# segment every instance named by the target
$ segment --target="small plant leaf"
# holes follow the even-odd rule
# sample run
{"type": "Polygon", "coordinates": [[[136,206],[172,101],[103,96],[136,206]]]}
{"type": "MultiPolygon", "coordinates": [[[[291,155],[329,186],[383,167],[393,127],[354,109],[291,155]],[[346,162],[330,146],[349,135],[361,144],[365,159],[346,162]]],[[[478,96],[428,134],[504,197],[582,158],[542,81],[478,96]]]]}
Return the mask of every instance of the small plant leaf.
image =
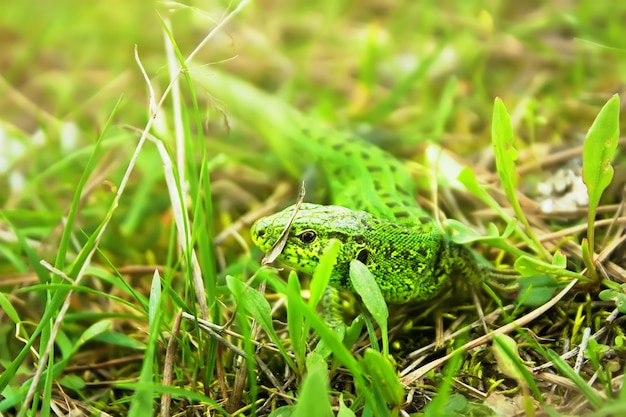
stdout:
{"type": "Polygon", "coordinates": [[[350,261],[350,277],[353,287],[362,300],[365,306],[381,329],[381,333],[383,342],[383,354],[388,354],[387,320],[389,316],[387,305],[375,279],[365,264],[357,260],[350,261]]]}
{"type": "Polygon", "coordinates": [[[590,221],[595,214],[595,211],[602,195],[604,191],[612,181],[614,171],[611,162],[615,154],[617,146],[617,141],[619,134],[619,107],[620,105],[619,96],[614,95],[605,105],[598,114],[587,134],[583,149],[583,180],[587,187],[589,198],[589,209],[590,221]]]}
{"type": "Polygon", "coordinates": [[[592,277],[597,280],[597,275],[593,259],[595,239],[594,224],[596,213],[602,194],[613,179],[614,171],[611,163],[616,151],[619,134],[619,115],[620,105],[619,96],[614,95],[604,106],[598,114],[587,134],[583,149],[583,162],[582,173],[583,181],[586,185],[589,198],[588,219],[587,240],[583,245],[583,259],[592,277]]]}
{"type": "Polygon", "coordinates": [[[307,363],[307,372],[300,387],[298,394],[298,401],[291,416],[295,417],[322,416],[333,416],[329,395],[330,391],[328,376],[328,371],[326,361],[321,355],[314,353],[309,356],[307,363]]]}
{"type": "Polygon", "coordinates": [[[520,236],[538,253],[543,253],[547,256],[543,247],[534,235],[523,210],[517,197],[516,191],[519,180],[515,167],[515,162],[518,156],[514,144],[514,136],[512,127],[510,117],[504,104],[500,98],[496,98],[494,105],[492,124],[491,130],[494,153],[498,175],[503,189],[514,210],[516,217],[524,226],[524,231],[518,229],[520,236]]]}
{"type": "Polygon", "coordinates": [[[500,371],[507,376],[514,379],[519,383],[524,384],[524,379],[517,367],[517,363],[513,361],[510,353],[512,353],[519,359],[517,347],[517,344],[514,339],[507,335],[501,335],[499,334],[495,336],[494,344],[492,348],[500,371]]]}
{"type": "Polygon", "coordinates": [[[154,320],[160,310],[161,298],[161,285],[160,276],[158,270],[155,270],[153,274],[153,278],[151,283],[151,287],[149,301],[148,316],[150,325],[154,320]]]}
{"type": "Polygon", "coordinates": [[[304,315],[298,303],[288,301],[297,297],[301,297],[301,286],[297,275],[293,270],[289,276],[287,286],[287,322],[291,344],[296,360],[299,369],[304,369],[304,363],[306,351],[306,340],[307,332],[304,327],[304,315]]]}
{"type": "Polygon", "coordinates": [[[242,282],[232,276],[226,276],[227,285],[236,298],[238,302],[259,324],[277,346],[285,360],[292,369],[296,370],[295,364],[287,352],[273,327],[271,315],[271,308],[267,300],[255,289],[246,285],[242,282]]]}
{"type": "Polygon", "coordinates": [[[16,324],[21,321],[19,315],[9,300],[4,294],[0,292],[0,309],[4,311],[11,321],[16,324]]]}
{"type": "Polygon", "coordinates": [[[337,414],[337,417],[356,417],[356,415],[350,408],[346,406],[343,400],[343,395],[342,393],[339,397],[339,410],[337,414]]]}
{"type": "Polygon", "coordinates": [[[76,350],[80,346],[92,339],[107,331],[112,325],[112,322],[109,320],[103,320],[95,323],[85,330],[81,336],[80,341],[75,348],[76,350]]]}
{"type": "Polygon", "coordinates": [[[310,286],[310,296],[309,305],[316,307],[322,297],[327,286],[330,280],[331,272],[337,261],[337,257],[342,245],[340,241],[336,239],[331,239],[324,251],[320,259],[320,263],[313,274],[310,286]]]}
{"type": "Polygon", "coordinates": [[[399,406],[404,400],[404,389],[390,361],[379,352],[377,352],[372,349],[366,349],[362,362],[367,373],[371,376],[373,383],[372,388],[379,393],[386,403],[393,406],[399,406]]]}
{"type": "Polygon", "coordinates": [[[604,301],[613,301],[616,307],[621,314],[626,314],[626,284],[622,284],[621,289],[608,289],[602,290],[599,294],[599,298],[604,301]]]}
{"type": "Polygon", "coordinates": [[[548,263],[527,255],[523,255],[516,260],[514,266],[517,271],[524,276],[532,276],[542,274],[553,274],[559,276],[566,276],[578,279],[584,279],[584,276],[568,270],[561,266],[548,263]]]}
{"type": "Polygon", "coordinates": [[[546,303],[560,286],[558,281],[553,275],[545,274],[540,274],[538,275],[521,277],[516,281],[519,286],[519,292],[517,298],[519,304],[531,307],[537,307],[546,303]]]}
{"type": "Polygon", "coordinates": [[[86,384],[84,380],[77,375],[69,374],[71,375],[66,375],[60,378],[59,383],[64,387],[79,392],[85,388],[86,384]]]}
{"type": "Polygon", "coordinates": [[[498,334],[494,336],[493,345],[492,349],[499,368],[504,374],[516,380],[521,386],[529,389],[537,398],[541,397],[540,391],[531,373],[519,355],[517,343],[514,339],[507,335],[498,334]]]}
{"type": "Polygon", "coordinates": [[[388,309],[379,287],[370,271],[364,264],[359,261],[353,260],[350,264],[350,278],[355,290],[361,297],[365,305],[372,316],[379,326],[386,325],[386,321],[388,317],[388,309]]]}

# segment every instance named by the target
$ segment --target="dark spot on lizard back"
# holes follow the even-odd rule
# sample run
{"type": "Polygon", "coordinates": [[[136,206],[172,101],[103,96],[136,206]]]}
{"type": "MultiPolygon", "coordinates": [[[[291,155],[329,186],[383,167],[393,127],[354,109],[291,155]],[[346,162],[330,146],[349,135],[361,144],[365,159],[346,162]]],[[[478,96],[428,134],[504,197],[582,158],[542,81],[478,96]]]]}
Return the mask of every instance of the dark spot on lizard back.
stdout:
{"type": "Polygon", "coordinates": [[[361,154],[362,159],[367,160],[371,159],[371,153],[365,150],[363,150],[362,149],[361,154]]]}
{"type": "Polygon", "coordinates": [[[350,242],[354,242],[360,245],[365,243],[365,237],[361,234],[354,235],[348,234],[341,232],[334,231],[328,233],[328,239],[336,239],[345,244],[345,243],[350,242]]]}
{"type": "Polygon", "coordinates": [[[396,185],[396,190],[399,194],[408,195],[409,195],[409,192],[400,186],[398,185],[396,185]]]}
{"type": "Polygon", "coordinates": [[[398,211],[400,212],[395,212],[394,215],[397,218],[406,218],[410,216],[410,214],[408,212],[404,211],[398,211]]]}
{"type": "Polygon", "coordinates": [[[368,259],[369,253],[367,249],[363,249],[358,253],[357,257],[357,261],[358,260],[364,264],[366,264],[368,259]]]}
{"type": "Polygon", "coordinates": [[[328,239],[336,239],[343,243],[344,243],[349,239],[349,235],[346,234],[341,232],[336,231],[332,231],[328,233],[328,239]]]}
{"type": "Polygon", "coordinates": [[[365,219],[363,218],[359,220],[365,229],[366,230],[370,230],[372,229],[372,225],[365,219]]]}
{"type": "Polygon", "coordinates": [[[373,180],[374,189],[377,190],[383,190],[385,189],[381,182],[382,181],[377,180],[373,180]]]}

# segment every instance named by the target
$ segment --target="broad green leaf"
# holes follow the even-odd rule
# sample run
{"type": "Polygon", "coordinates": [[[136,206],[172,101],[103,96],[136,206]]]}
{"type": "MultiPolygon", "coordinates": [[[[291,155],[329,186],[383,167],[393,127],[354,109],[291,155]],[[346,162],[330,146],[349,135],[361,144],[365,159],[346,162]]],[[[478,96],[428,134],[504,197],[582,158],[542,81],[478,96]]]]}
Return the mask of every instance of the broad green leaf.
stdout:
{"type": "Polygon", "coordinates": [[[518,156],[513,143],[514,137],[509,115],[501,99],[496,97],[494,107],[492,125],[492,138],[498,173],[504,190],[511,203],[515,205],[518,204],[515,192],[518,184],[518,178],[515,169],[515,162],[518,156]]]}
{"type": "Polygon", "coordinates": [[[267,300],[255,289],[246,285],[241,281],[230,275],[226,277],[227,285],[239,303],[244,309],[248,313],[255,319],[276,345],[279,350],[288,364],[294,371],[297,369],[293,361],[287,352],[273,327],[271,315],[271,308],[267,300]]]}
{"type": "Polygon", "coordinates": [[[424,416],[428,417],[451,416],[459,416],[468,415],[467,411],[468,405],[468,400],[461,394],[457,393],[453,393],[447,398],[442,410],[441,411],[437,410],[433,411],[433,407],[431,407],[432,402],[427,404],[424,410],[424,416]]]}
{"type": "Polygon", "coordinates": [[[288,417],[292,416],[295,406],[293,405],[287,405],[279,408],[273,411],[269,414],[269,417],[288,417]]]}
{"type": "Polygon", "coordinates": [[[340,241],[336,239],[331,239],[325,249],[320,259],[320,263],[313,274],[310,286],[311,295],[310,296],[309,305],[316,307],[321,298],[330,280],[332,270],[337,262],[337,257],[342,245],[340,241]]]}
{"type": "Polygon", "coordinates": [[[2,309],[12,322],[16,324],[20,322],[21,320],[18,313],[14,308],[11,303],[8,299],[4,294],[5,293],[0,292],[0,309],[2,309]]]}
{"type": "MultiPolygon", "coordinates": [[[[314,348],[314,353],[318,354],[325,358],[329,358],[331,354],[335,354],[335,357],[338,353],[336,350],[332,348],[332,345],[328,343],[328,339],[322,338],[314,348]]],[[[335,326],[330,326],[325,320],[324,323],[335,336],[336,340],[340,341],[344,341],[346,327],[344,323],[340,323],[335,326]]]]}
{"type": "Polygon", "coordinates": [[[350,276],[351,282],[355,290],[362,300],[365,306],[380,327],[383,343],[383,353],[388,355],[388,337],[387,330],[388,308],[380,289],[375,279],[365,264],[357,260],[350,261],[350,276]]]}
{"type": "Polygon", "coordinates": [[[117,332],[106,331],[94,337],[94,340],[99,342],[111,344],[127,348],[139,350],[145,350],[147,346],[143,342],[126,334],[117,332]]]}
{"type": "Polygon", "coordinates": [[[583,162],[582,173],[583,181],[586,185],[589,198],[588,219],[587,242],[583,244],[583,259],[592,277],[598,279],[593,259],[595,240],[594,224],[597,208],[603,193],[613,179],[614,170],[611,164],[616,151],[619,134],[619,111],[620,105],[619,96],[614,95],[605,105],[598,114],[587,134],[583,148],[583,162]]]}
{"type": "Polygon", "coordinates": [[[547,274],[537,274],[539,275],[525,276],[516,280],[519,287],[517,302],[522,305],[533,307],[537,307],[546,303],[560,287],[559,283],[553,275],[547,274]]]}
{"type": "Polygon", "coordinates": [[[485,191],[484,187],[480,185],[474,173],[470,167],[464,167],[458,175],[457,180],[465,186],[467,190],[489,207],[496,211],[500,217],[508,223],[513,219],[509,214],[507,214],[494,198],[485,191]]]}
{"type": "Polygon", "coordinates": [[[488,227],[488,234],[484,235],[480,234],[472,228],[454,219],[446,219],[443,224],[451,238],[455,243],[466,244],[477,242],[483,242],[493,247],[501,249],[509,253],[519,257],[525,255],[525,252],[508,243],[506,239],[516,230],[517,225],[517,221],[514,219],[509,220],[503,233],[499,234],[496,226],[491,223],[488,227]]]}
{"type": "Polygon", "coordinates": [[[566,268],[567,266],[567,256],[563,253],[560,251],[556,251],[553,255],[552,264],[555,266],[562,268],[566,268]]]}
{"type": "Polygon", "coordinates": [[[372,386],[373,390],[378,391],[386,403],[393,406],[397,406],[403,403],[404,399],[404,389],[392,365],[386,357],[372,349],[366,349],[362,362],[366,371],[371,377],[373,382],[372,386]]]}
{"type": "Polygon", "coordinates": [[[570,271],[561,266],[551,264],[527,255],[523,255],[516,260],[514,265],[516,270],[524,276],[531,276],[541,274],[552,274],[560,276],[565,276],[578,279],[584,279],[585,277],[578,273],[570,271]]]}
{"type": "Polygon", "coordinates": [[[350,278],[355,290],[362,299],[365,305],[372,316],[380,326],[385,325],[388,317],[388,308],[378,285],[375,279],[369,270],[366,265],[356,260],[350,261],[350,278]]]}
{"type": "Polygon", "coordinates": [[[498,334],[494,336],[494,342],[492,349],[498,365],[499,370],[504,374],[509,377],[516,380],[520,384],[526,385],[524,379],[517,366],[521,361],[517,348],[517,344],[514,339],[507,335],[498,334]],[[517,360],[513,361],[513,357],[517,360]]]}
{"type": "Polygon", "coordinates": [[[616,307],[622,314],[626,314],[626,284],[621,284],[621,286],[616,289],[608,289],[602,290],[599,294],[599,298],[604,301],[613,301],[616,307]]]}
{"type": "Polygon", "coordinates": [[[302,417],[317,416],[321,417],[328,416],[333,416],[330,400],[330,390],[326,360],[320,355],[314,353],[309,356],[307,363],[307,372],[300,387],[298,394],[298,401],[291,415],[294,417],[302,417]]]}
{"type": "Polygon", "coordinates": [[[356,342],[360,336],[364,325],[364,320],[362,314],[359,314],[346,329],[344,338],[343,340],[344,344],[347,348],[351,348],[356,342]]]}
{"type": "Polygon", "coordinates": [[[619,115],[620,105],[619,96],[614,95],[605,105],[598,114],[587,134],[583,149],[583,180],[587,187],[589,198],[589,221],[593,220],[597,206],[604,191],[612,181],[614,171],[611,163],[616,151],[619,134],[619,115]]]}
{"type": "Polygon", "coordinates": [[[493,342],[493,351],[500,369],[504,374],[516,380],[520,384],[530,388],[533,394],[537,398],[541,398],[541,393],[531,373],[522,360],[517,350],[517,345],[514,339],[507,335],[495,335],[493,342]]]}
{"type": "Polygon", "coordinates": [[[292,346],[296,359],[298,369],[304,369],[304,363],[306,351],[306,342],[307,332],[304,326],[304,315],[298,303],[289,301],[297,297],[301,298],[301,286],[297,275],[293,270],[289,275],[287,286],[287,323],[292,346]]]}
{"type": "Polygon", "coordinates": [[[77,375],[73,374],[63,376],[59,379],[59,383],[64,387],[68,388],[75,391],[80,391],[84,389],[86,385],[85,381],[77,375]]]}

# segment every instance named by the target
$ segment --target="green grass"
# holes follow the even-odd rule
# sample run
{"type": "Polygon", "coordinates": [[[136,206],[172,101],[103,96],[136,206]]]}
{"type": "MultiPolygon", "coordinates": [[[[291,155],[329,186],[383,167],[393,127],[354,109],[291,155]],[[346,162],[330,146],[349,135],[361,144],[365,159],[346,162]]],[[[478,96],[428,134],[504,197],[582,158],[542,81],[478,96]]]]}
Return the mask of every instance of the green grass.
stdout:
{"type": "Polygon", "coordinates": [[[526,3],[420,1],[389,6],[384,2],[245,2],[225,26],[217,23],[238,5],[223,1],[182,4],[113,1],[92,3],[64,0],[51,5],[13,2],[0,14],[0,150],[0,414],[45,416],[79,410],[86,414],[132,415],[192,413],[236,415],[432,415],[622,415],[626,409],[623,315],[625,302],[620,238],[624,222],[621,205],[625,173],[619,133],[620,96],[626,72],[625,6],[595,1],[526,3]],[[414,178],[422,203],[445,226],[495,264],[513,265],[525,275],[517,301],[487,287],[476,296],[493,332],[486,335],[473,302],[450,292],[427,304],[384,307],[367,293],[367,272],[351,271],[363,283],[362,302],[347,294],[342,299],[347,325],[330,328],[316,312],[331,269],[321,267],[312,278],[260,267],[261,254],[248,237],[250,222],[294,202],[301,179],[307,178],[307,200],[326,203],[325,180],[313,172],[313,162],[289,144],[305,128],[351,130],[400,157],[414,178]],[[554,213],[540,211],[556,193],[539,194],[563,169],[572,171],[587,185],[570,197],[581,199],[589,191],[589,207],[554,213]]]}

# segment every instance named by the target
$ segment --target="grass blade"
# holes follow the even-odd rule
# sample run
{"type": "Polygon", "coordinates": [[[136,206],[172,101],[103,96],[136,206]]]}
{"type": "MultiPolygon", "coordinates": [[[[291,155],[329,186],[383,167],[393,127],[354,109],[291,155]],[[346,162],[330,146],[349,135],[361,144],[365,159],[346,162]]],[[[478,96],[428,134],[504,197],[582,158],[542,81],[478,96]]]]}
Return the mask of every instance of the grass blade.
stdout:
{"type": "Polygon", "coordinates": [[[518,177],[515,171],[515,162],[517,159],[517,152],[513,144],[514,138],[512,127],[509,115],[501,99],[496,97],[494,105],[492,124],[492,140],[496,162],[497,170],[503,189],[516,214],[517,219],[522,222],[525,230],[518,230],[518,234],[538,253],[543,254],[546,259],[551,258],[534,234],[522,209],[516,194],[518,182],[518,177]]]}

